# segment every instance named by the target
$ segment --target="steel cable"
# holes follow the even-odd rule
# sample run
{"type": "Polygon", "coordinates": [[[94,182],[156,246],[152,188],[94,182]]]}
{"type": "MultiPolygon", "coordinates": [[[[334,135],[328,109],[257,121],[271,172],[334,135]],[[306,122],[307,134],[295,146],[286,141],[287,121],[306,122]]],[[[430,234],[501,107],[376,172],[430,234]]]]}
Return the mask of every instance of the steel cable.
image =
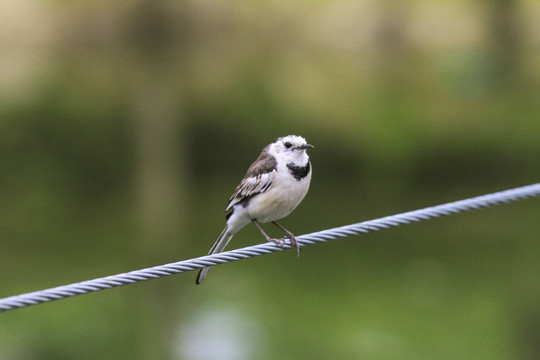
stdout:
{"type": "MultiPolygon", "coordinates": [[[[249,258],[284,250],[273,243],[264,243],[256,245],[212,255],[195,258],[153,267],[52,288],[4,298],[0,300],[0,312],[6,311],[89,293],[162,277],[249,258]]],[[[449,215],[471,210],[519,200],[540,195],[540,183],[512,189],[408,212],[307,234],[295,237],[300,245],[304,246],[328,241],[334,239],[360,234],[449,215]]],[[[289,240],[284,245],[285,249],[292,247],[289,240]]]]}

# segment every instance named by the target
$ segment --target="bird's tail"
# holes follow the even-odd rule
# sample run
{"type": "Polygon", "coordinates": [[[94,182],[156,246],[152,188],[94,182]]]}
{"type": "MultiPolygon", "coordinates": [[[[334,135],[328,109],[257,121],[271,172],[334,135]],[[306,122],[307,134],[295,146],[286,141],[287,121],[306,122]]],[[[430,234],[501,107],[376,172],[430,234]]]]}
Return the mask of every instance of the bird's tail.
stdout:
{"type": "MultiPolygon", "coordinates": [[[[210,250],[208,256],[213,254],[222,252],[233,236],[235,234],[229,231],[229,226],[227,225],[218,238],[210,250]]],[[[201,269],[196,279],[196,283],[199,284],[203,281],[211,267],[207,267],[202,269],[201,269]]]]}

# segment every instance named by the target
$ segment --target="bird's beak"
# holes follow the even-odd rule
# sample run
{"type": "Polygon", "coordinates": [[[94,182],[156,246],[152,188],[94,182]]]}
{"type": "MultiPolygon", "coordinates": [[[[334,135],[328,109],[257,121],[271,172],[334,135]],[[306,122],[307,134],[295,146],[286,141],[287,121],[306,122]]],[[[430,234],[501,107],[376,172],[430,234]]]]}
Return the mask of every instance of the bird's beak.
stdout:
{"type": "Polygon", "coordinates": [[[304,150],[305,149],[314,148],[314,146],[310,144],[305,144],[300,146],[296,149],[304,150]]]}

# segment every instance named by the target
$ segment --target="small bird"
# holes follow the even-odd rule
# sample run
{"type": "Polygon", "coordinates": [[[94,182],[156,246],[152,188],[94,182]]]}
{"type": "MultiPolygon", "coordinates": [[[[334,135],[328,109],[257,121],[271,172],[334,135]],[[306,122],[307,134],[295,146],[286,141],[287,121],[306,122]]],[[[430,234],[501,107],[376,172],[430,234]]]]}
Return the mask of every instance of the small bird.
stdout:
{"type": "MultiPolygon", "coordinates": [[[[245,176],[236,189],[230,199],[225,211],[233,210],[226,216],[227,222],[223,231],[210,250],[209,255],[222,252],[233,236],[242,228],[251,222],[258,228],[267,241],[272,241],[283,248],[284,239],[274,239],[269,237],[259,224],[271,222],[283,231],[289,238],[292,244],[296,247],[298,256],[300,252],[300,247],[293,234],[276,221],[289,215],[299,204],[303,199],[308,191],[312,174],[310,162],[306,150],[313,147],[302,136],[290,135],[280,138],[265,147],[255,161],[249,168],[245,176]]],[[[197,285],[202,282],[211,268],[201,268],[196,281],[197,285]]]]}

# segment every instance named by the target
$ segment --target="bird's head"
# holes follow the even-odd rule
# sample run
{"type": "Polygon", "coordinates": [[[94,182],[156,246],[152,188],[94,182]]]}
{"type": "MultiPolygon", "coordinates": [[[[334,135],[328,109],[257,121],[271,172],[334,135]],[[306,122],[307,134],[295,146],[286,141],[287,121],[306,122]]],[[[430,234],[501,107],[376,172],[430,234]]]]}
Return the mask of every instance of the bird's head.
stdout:
{"type": "Polygon", "coordinates": [[[290,161],[295,162],[303,158],[307,158],[306,150],[315,147],[312,145],[308,144],[304,138],[300,136],[294,135],[289,135],[287,136],[278,138],[271,146],[271,152],[278,156],[286,158],[290,161]]]}

